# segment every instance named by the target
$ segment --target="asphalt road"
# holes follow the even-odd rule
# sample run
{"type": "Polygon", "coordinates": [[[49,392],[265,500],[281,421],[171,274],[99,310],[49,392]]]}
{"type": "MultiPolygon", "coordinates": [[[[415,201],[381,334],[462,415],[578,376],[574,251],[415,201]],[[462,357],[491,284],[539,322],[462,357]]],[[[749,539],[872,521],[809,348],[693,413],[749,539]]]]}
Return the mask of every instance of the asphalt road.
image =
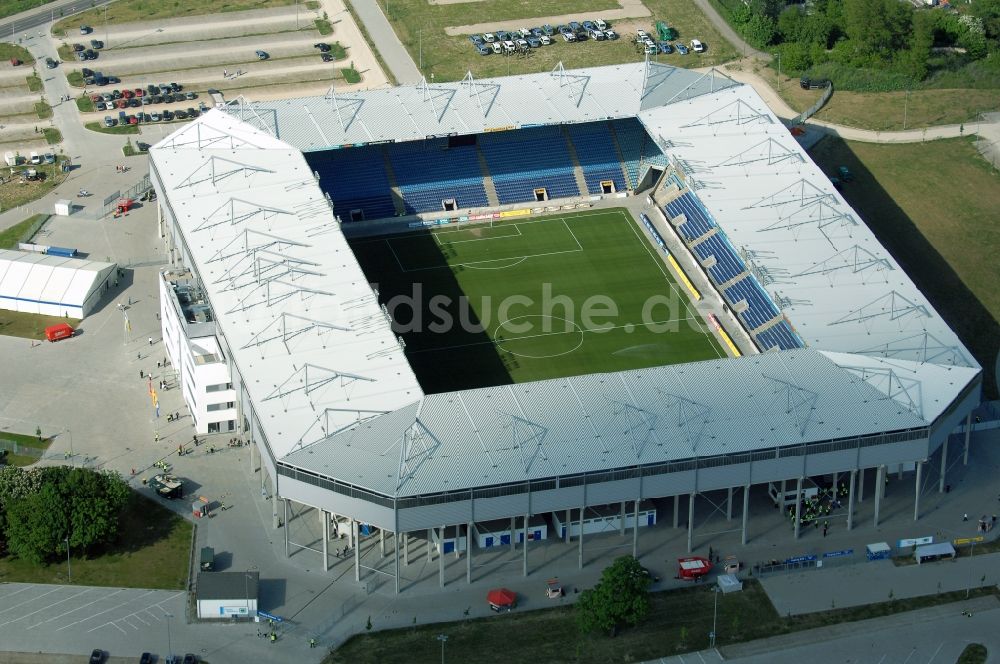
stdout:
{"type": "Polygon", "coordinates": [[[110,4],[113,0],[63,0],[50,3],[33,11],[26,12],[4,20],[0,25],[0,39],[16,42],[18,37],[41,26],[45,25],[60,17],[60,10],[63,16],[67,16],[73,13],[94,7],[110,4]]]}
{"type": "Polygon", "coordinates": [[[421,74],[409,53],[400,41],[383,12],[381,8],[375,0],[353,0],[353,5],[358,17],[365,26],[375,47],[381,55],[386,65],[392,72],[399,84],[415,84],[420,82],[421,74]]]}

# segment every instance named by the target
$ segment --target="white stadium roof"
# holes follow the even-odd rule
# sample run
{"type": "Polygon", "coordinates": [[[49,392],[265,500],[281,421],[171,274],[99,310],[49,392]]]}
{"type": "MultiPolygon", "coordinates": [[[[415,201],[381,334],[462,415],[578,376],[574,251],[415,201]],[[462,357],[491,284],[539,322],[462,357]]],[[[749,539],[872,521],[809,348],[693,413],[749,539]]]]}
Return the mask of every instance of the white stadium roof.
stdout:
{"type": "Polygon", "coordinates": [[[115,266],[114,264],[60,256],[11,250],[0,250],[0,308],[48,315],[81,318],[88,314],[100,296],[98,290],[115,266]]]}
{"type": "Polygon", "coordinates": [[[752,88],[722,78],[663,66],[636,64],[469,82],[410,86],[307,99],[231,105],[227,113],[212,111],[153,146],[151,158],[197,270],[274,454],[288,464],[388,495],[410,495],[930,426],[977,378],[981,370],[961,342],[752,88]],[[808,347],[746,357],[424,396],[301,152],[341,145],[589,120],[637,116],[672,161],[808,347]]]}

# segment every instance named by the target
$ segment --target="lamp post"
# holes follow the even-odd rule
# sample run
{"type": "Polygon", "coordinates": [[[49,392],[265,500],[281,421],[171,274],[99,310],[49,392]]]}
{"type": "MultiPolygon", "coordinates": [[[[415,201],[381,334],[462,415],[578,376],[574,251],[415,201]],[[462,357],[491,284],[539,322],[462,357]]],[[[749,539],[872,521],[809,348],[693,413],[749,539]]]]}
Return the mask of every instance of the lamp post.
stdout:
{"type": "Polygon", "coordinates": [[[448,640],[448,636],[444,634],[439,634],[436,638],[440,641],[441,645],[441,663],[444,664],[445,660],[445,644],[448,640]]]}
{"type": "Polygon", "coordinates": [[[781,55],[780,51],[774,54],[777,58],[778,64],[778,90],[780,93],[781,87],[781,55]]]}
{"type": "Polygon", "coordinates": [[[67,552],[68,581],[70,583],[72,583],[71,567],[70,556],[69,539],[67,536],[64,540],[65,544],[66,542],[67,552]]]}
{"type": "Polygon", "coordinates": [[[172,659],[172,652],[170,634],[170,619],[174,616],[169,613],[164,613],[166,620],[167,635],[168,647],[168,659],[172,659]]]}

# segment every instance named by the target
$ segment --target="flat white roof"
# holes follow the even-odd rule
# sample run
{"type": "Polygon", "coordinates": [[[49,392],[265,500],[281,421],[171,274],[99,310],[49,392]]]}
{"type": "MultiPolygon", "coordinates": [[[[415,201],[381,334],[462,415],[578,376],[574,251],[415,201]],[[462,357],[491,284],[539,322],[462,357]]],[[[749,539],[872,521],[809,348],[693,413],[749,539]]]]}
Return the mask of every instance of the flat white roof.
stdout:
{"type": "Polygon", "coordinates": [[[37,303],[54,306],[83,307],[104,273],[114,268],[115,264],[84,259],[12,250],[0,250],[0,305],[10,305],[18,301],[37,303]]]}
{"type": "Polygon", "coordinates": [[[391,411],[424,396],[390,325],[300,151],[219,111],[212,110],[152,147],[149,154],[156,174],[170,195],[161,203],[168,206],[182,232],[191,267],[196,271],[215,314],[218,332],[225,339],[274,454],[280,456],[372,415],[391,411]]]}

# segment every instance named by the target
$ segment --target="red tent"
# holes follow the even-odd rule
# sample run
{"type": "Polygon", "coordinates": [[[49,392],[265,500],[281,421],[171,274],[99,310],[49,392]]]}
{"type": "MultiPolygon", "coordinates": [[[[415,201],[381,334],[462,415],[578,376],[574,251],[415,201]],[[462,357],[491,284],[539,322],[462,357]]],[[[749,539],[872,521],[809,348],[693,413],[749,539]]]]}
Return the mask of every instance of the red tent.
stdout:
{"type": "Polygon", "coordinates": [[[489,591],[487,597],[489,603],[492,610],[499,611],[505,609],[509,611],[516,606],[516,600],[517,596],[515,592],[505,588],[498,588],[489,591]]]}

